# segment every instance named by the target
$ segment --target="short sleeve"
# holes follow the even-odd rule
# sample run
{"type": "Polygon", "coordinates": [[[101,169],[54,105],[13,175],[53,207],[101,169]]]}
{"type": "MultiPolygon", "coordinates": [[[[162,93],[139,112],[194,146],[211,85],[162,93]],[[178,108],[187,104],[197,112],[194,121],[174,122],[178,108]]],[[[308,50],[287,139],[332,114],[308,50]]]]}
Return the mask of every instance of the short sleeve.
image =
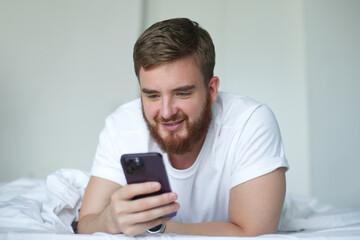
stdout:
{"type": "Polygon", "coordinates": [[[231,187],[235,187],[235,186],[273,171],[280,167],[289,168],[288,163],[285,157],[283,144],[277,121],[273,113],[269,107],[265,105],[258,105],[251,113],[246,121],[245,125],[235,134],[235,149],[233,159],[233,164],[231,180],[231,187]]]}
{"type": "Polygon", "coordinates": [[[100,134],[99,141],[96,152],[93,164],[91,171],[91,175],[94,176],[104,178],[112,181],[124,186],[126,182],[120,163],[120,154],[117,148],[114,144],[117,143],[115,134],[116,132],[116,124],[114,119],[110,116],[106,119],[104,128],[100,134]]]}

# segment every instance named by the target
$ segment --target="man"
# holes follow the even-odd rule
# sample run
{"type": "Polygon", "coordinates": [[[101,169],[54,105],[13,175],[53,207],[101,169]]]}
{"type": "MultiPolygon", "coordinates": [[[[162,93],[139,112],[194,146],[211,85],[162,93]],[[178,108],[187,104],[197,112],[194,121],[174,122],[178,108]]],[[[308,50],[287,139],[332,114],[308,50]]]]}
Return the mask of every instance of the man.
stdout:
{"type": "Polygon", "coordinates": [[[285,195],[285,172],[288,167],[276,119],[268,107],[249,98],[225,93],[218,93],[219,78],[213,75],[215,60],[215,50],[209,34],[196,23],[186,19],[169,19],[155,24],[146,30],[139,38],[134,47],[134,59],[135,71],[139,81],[141,98],[124,105],[107,118],[105,127],[101,134],[90,180],[85,193],[79,219],[78,228],[79,233],[107,232],[112,233],[122,233],[134,236],[142,233],[149,229],[156,232],[196,235],[247,236],[276,233],[285,195]],[[155,192],[160,189],[160,183],[152,182],[127,185],[119,160],[123,153],[158,152],[162,153],[173,192],[134,200],[135,196],[155,192]],[[177,215],[171,219],[161,217],[177,211],[177,215]]]}

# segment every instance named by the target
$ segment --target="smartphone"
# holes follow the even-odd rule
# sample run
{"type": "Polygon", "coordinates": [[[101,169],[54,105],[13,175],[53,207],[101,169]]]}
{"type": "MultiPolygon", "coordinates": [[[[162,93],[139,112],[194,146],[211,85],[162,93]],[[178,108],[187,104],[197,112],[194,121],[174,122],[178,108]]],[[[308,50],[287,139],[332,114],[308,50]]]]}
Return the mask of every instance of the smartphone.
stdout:
{"type": "MultiPolygon", "coordinates": [[[[158,192],[136,196],[134,199],[156,195],[168,192],[171,192],[171,189],[163,159],[161,154],[156,152],[148,152],[150,153],[145,153],[125,154],[121,156],[121,164],[128,184],[146,182],[151,181],[155,181],[161,183],[161,188],[158,192]]],[[[175,212],[163,217],[173,217],[177,214],[175,212]]]]}

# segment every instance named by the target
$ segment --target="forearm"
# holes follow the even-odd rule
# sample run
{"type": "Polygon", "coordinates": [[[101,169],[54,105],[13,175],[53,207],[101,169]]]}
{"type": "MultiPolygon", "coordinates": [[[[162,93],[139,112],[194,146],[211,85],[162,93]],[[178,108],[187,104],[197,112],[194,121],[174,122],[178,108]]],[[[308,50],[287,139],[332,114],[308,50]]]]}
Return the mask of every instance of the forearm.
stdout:
{"type": "Polygon", "coordinates": [[[79,218],[78,227],[78,233],[83,234],[91,234],[97,232],[104,232],[111,233],[112,231],[112,227],[110,225],[108,220],[109,218],[109,214],[108,207],[98,214],[90,214],[85,216],[80,219],[79,218]]]}
{"type": "Polygon", "coordinates": [[[174,233],[184,235],[192,235],[215,236],[254,236],[259,234],[254,233],[246,232],[240,227],[235,224],[228,222],[207,222],[201,223],[185,224],[177,222],[171,221],[166,223],[165,233],[174,233]]]}

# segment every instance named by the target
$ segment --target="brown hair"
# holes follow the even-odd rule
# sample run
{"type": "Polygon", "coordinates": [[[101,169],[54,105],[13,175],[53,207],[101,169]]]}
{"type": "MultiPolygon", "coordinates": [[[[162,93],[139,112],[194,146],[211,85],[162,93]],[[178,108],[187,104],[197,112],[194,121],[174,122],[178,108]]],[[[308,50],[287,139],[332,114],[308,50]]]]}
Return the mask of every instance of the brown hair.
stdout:
{"type": "Polygon", "coordinates": [[[149,69],[162,63],[173,61],[189,56],[194,54],[197,62],[203,74],[206,86],[213,76],[213,72],[215,64],[215,49],[211,38],[208,32],[199,26],[199,24],[186,18],[175,18],[156,23],[143,32],[135,44],[133,53],[134,65],[136,75],[139,80],[139,74],[140,68],[149,69]]]}

